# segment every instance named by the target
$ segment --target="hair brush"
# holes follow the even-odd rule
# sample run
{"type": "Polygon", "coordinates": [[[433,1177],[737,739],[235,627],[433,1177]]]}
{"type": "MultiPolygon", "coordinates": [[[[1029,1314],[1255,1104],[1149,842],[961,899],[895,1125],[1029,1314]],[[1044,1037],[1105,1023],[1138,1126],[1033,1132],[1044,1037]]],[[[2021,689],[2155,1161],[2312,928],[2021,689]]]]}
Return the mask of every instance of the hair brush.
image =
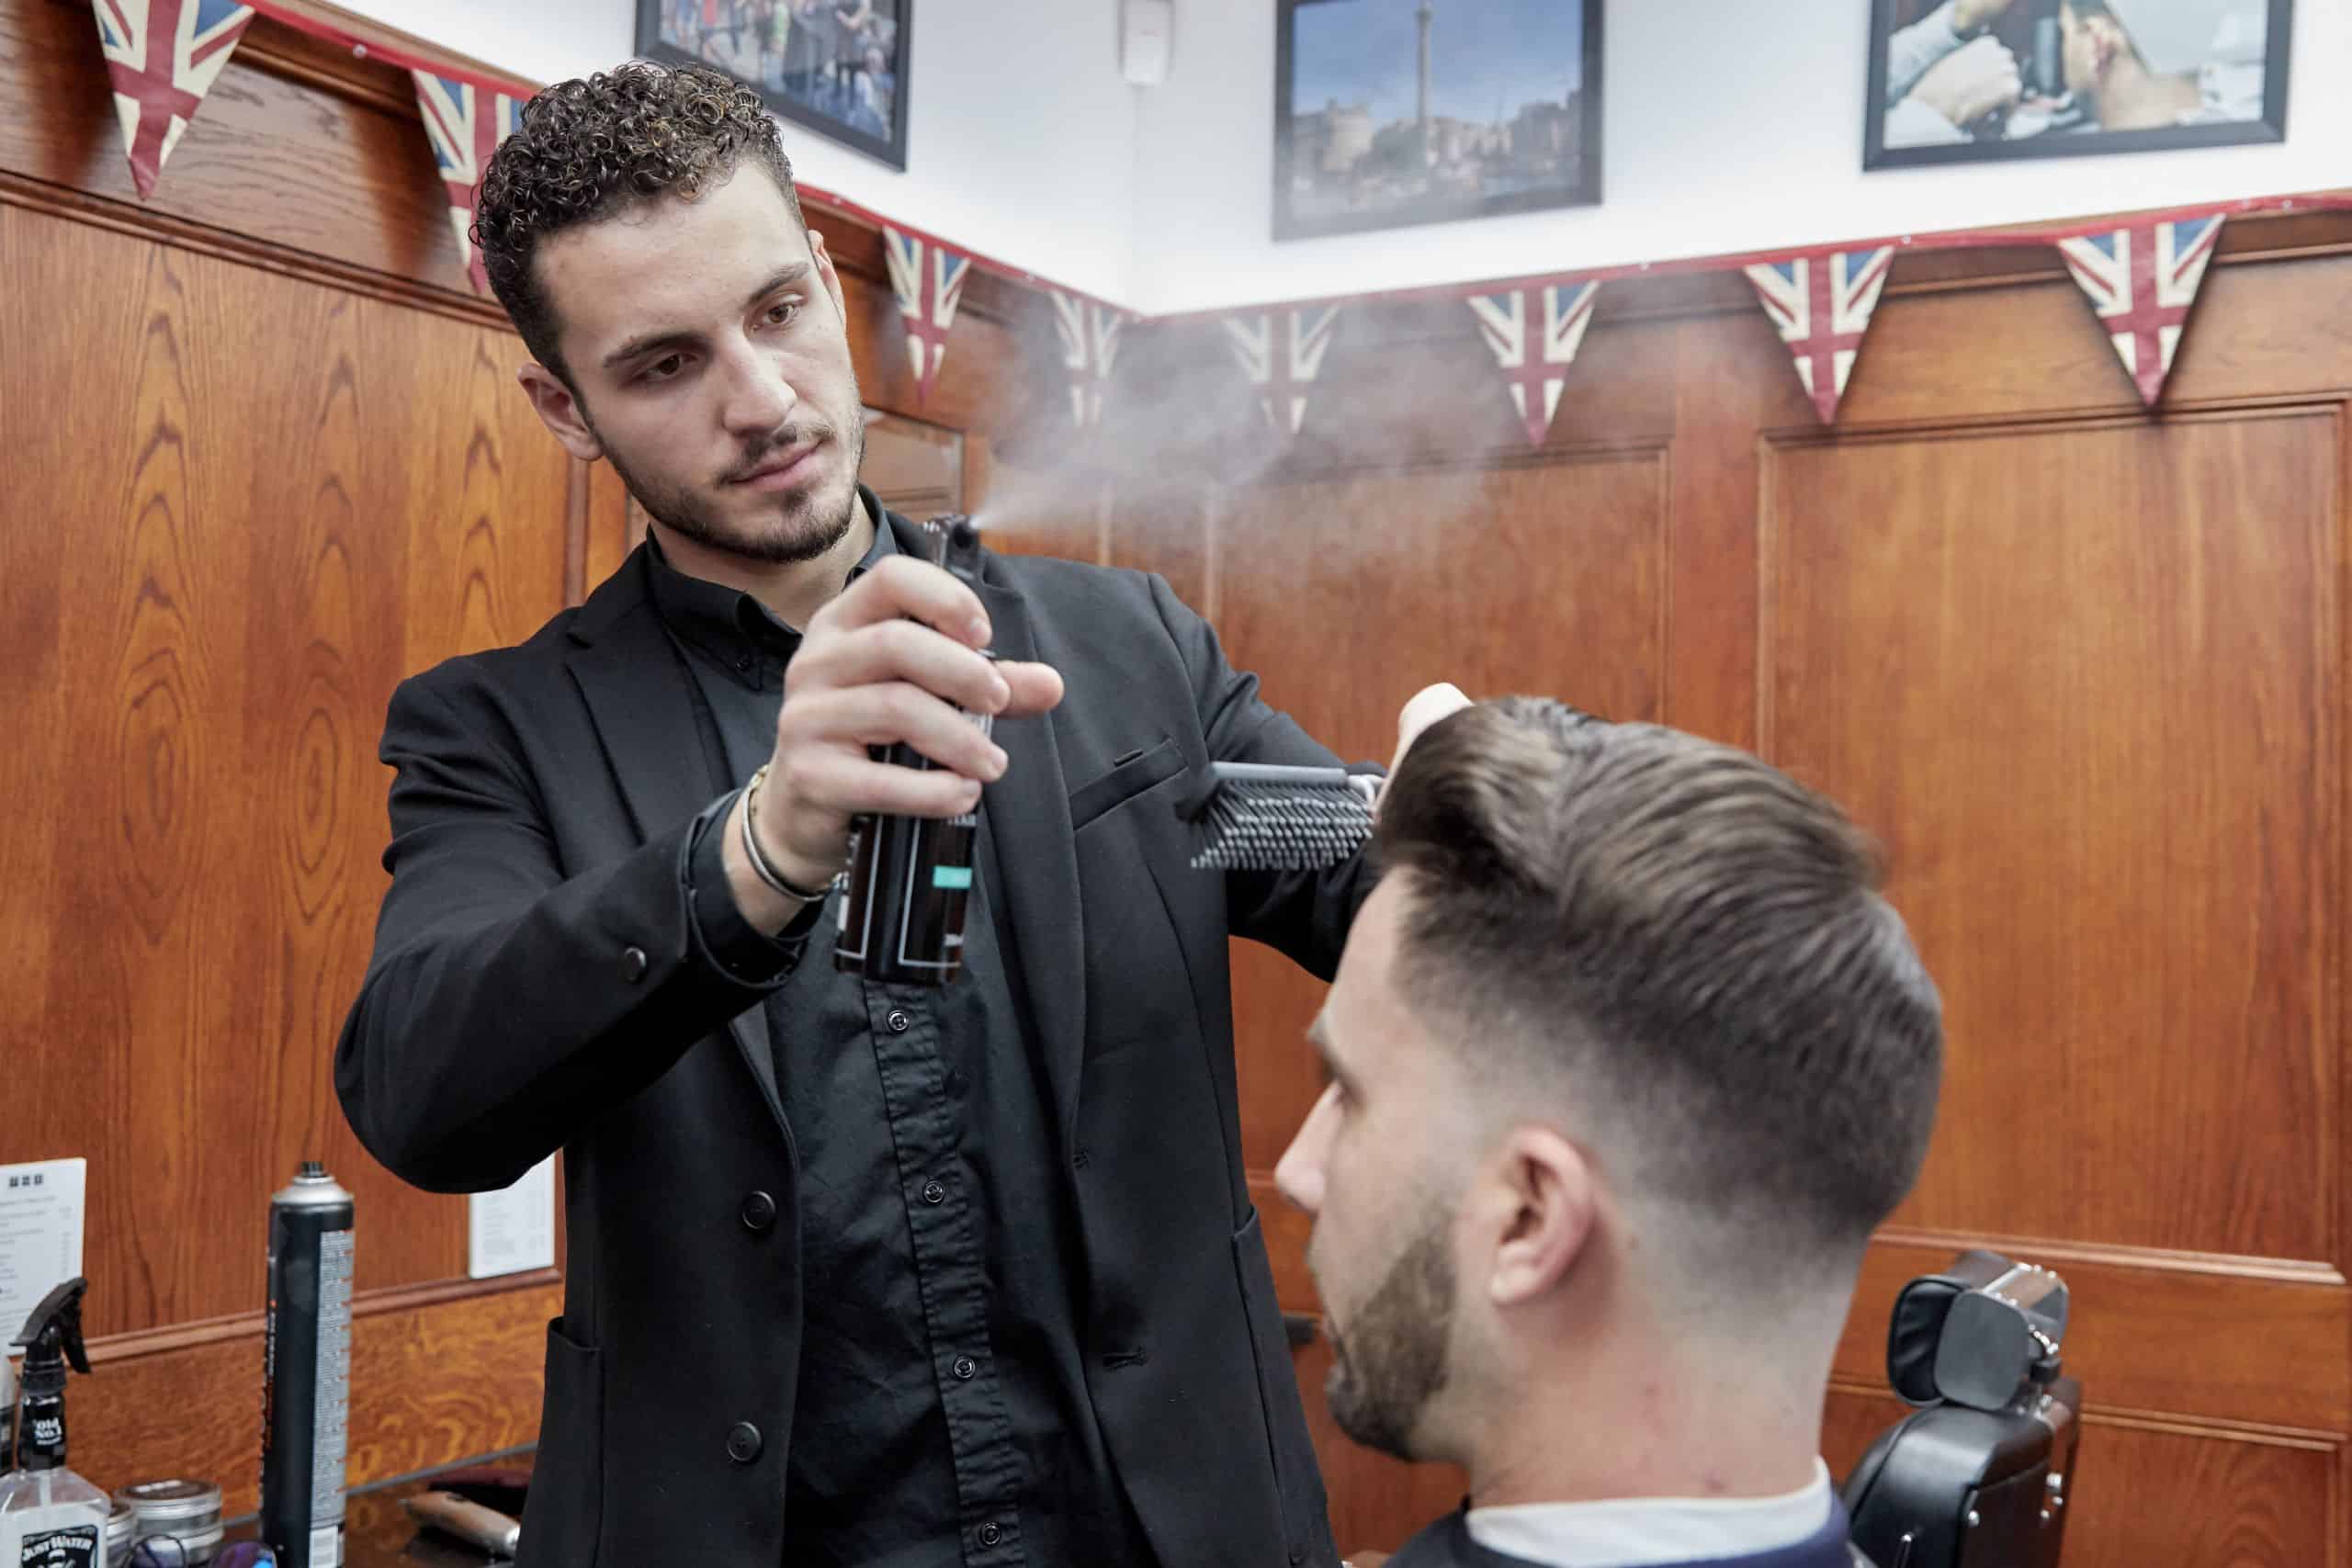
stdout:
{"type": "Polygon", "coordinates": [[[1193,773],[1175,806],[1178,817],[1194,825],[1196,852],[1190,863],[1194,869],[1236,870],[1317,869],[1335,864],[1358,852],[1372,836],[1379,776],[1340,768],[1226,762],[1212,762],[1193,773]]]}

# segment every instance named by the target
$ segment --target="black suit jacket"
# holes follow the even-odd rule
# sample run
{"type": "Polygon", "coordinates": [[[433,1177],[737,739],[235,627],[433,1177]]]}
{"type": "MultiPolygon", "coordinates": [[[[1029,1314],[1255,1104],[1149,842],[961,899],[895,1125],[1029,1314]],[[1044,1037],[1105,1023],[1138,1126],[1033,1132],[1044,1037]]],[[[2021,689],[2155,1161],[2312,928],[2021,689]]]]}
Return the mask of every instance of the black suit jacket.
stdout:
{"type": "MultiPolygon", "coordinates": [[[[380,756],[391,767],[390,872],[373,959],[336,1051],[336,1086],[351,1124],[375,1156],[416,1186],[452,1192],[501,1187],[560,1147],[564,1151],[569,1251],[563,1316],[549,1325],[541,1445],[523,1535],[523,1568],[774,1567],[780,1562],[803,1292],[795,1171],[759,993],[731,981],[695,947],[680,892],[693,823],[711,807],[683,666],[648,600],[642,550],[587,601],[517,647],[454,659],[402,682],[391,701],[380,756]],[[754,1193],[772,1196],[781,1217],[761,1229],[754,1193]]],[[[983,874],[1007,910],[1013,967],[1031,1003],[1085,1253],[1084,1348],[1092,1396],[1119,1474],[1162,1562],[1175,1568],[1334,1562],[1324,1497],[1240,1157],[1227,936],[1259,938],[1328,978],[1371,877],[1360,862],[1321,874],[1196,873],[1170,803],[1182,772],[1211,758],[1329,763],[1332,759],[1226,662],[1213,631],[1155,576],[1040,558],[987,557],[981,587],[1000,654],[1059,668],[1068,695],[1053,715],[999,726],[1011,769],[986,795],[983,874]]],[[[830,927],[811,940],[804,962],[831,963],[830,927]]]]}

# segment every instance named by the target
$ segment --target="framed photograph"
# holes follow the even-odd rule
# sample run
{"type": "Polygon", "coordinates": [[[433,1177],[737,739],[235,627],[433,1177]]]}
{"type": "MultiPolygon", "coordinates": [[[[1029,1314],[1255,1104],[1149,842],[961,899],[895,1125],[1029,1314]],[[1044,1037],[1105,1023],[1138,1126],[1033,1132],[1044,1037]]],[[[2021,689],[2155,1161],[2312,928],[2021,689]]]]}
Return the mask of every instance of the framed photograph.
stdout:
{"type": "Polygon", "coordinates": [[[2283,141],[2285,134],[2293,0],[1872,0],[1863,161],[1865,170],[2025,157],[2076,156],[2283,141]]]}
{"type": "Polygon", "coordinates": [[[1279,241],[1598,203],[1601,193],[1601,0],[1277,0],[1273,236],[1279,241]]]}
{"type": "Polygon", "coordinates": [[[906,167],[908,66],[913,0],[638,0],[637,51],[641,57],[673,62],[697,62],[717,67],[757,90],[776,114],[902,170],[906,167]]]}

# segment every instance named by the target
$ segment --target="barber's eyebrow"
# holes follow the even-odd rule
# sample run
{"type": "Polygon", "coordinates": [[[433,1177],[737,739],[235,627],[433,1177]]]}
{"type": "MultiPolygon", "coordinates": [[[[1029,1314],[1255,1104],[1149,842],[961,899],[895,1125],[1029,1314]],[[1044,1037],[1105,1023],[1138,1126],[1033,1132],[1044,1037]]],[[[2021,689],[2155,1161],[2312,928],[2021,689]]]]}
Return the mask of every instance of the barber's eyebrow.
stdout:
{"type": "MultiPolygon", "coordinates": [[[[642,333],[631,338],[602,359],[603,367],[610,369],[654,352],[692,346],[700,340],[699,333],[673,329],[642,333]]],[[[748,310],[768,297],[806,280],[813,269],[808,262],[796,262],[786,266],[761,284],[746,299],[743,309],[748,310]]]]}

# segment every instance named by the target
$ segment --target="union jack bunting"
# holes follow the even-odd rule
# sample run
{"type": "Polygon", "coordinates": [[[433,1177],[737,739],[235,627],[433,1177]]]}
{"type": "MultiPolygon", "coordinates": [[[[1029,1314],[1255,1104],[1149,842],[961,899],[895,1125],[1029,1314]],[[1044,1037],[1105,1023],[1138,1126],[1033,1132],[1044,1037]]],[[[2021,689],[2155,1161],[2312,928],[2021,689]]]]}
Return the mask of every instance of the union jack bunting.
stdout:
{"type": "Polygon", "coordinates": [[[477,204],[478,188],[492,152],[520,124],[523,100],[466,81],[413,70],[421,115],[442,175],[452,222],[469,278],[479,295],[492,292],[482,261],[469,234],[477,204]]]}
{"type": "Polygon", "coordinates": [[[1824,423],[1833,423],[1860,347],[1881,295],[1894,252],[1893,245],[1870,250],[1825,252],[1744,268],[1762,305],[1791,348],[1799,375],[1824,423]]]}
{"type": "Polygon", "coordinates": [[[1543,446],[1556,410],[1567,367],[1573,362],[1591,319],[1598,282],[1541,285],[1500,293],[1469,295],[1468,302],[1503,372],[1532,446],[1543,446]]]}
{"type": "Polygon", "coordinates": [[[2140,226],[2059,241],[2059,248],[2071,272],[2106,325],[2121,363],[2136,382],[2146,407],[2155,405],[2173,363],[2187,319],[2212,255],[2224,219],[2216,215],[2140,226]]]}
{"type": "Polygon", "coordinates": [[[1261,411],[1279,432],[1295,435],[1302,427],[1307,395],[1331,342],[1340,307],[1330,305],[1301,310],[1286,310],[1223,318],[1230,344],[1250,382],[1259,389],[1261,411]]]}
{"type": "Polygon", "coordinates": [[[889,272],[903,318],[910,365],[916,378],[919,401],[927,402],[942,362],[947,338],[969,270],[969,257],[933,241],[919,238],[885,224],[886,254],[889,272]]]}
{"type": "Polygon", "coordinates": [[[150,197],[163,167],[254,14],[252,6],[225,0],[92,0],[134,184],[141,199],[150,197]]]}
{"type": "Polygon", "coordinates": [[[1074,421],[1080,429],[1098,423],[1126,317],[1120,310],[1058,290],[1051,290],[1064,365],[1068,373],[1074,421]]]}

